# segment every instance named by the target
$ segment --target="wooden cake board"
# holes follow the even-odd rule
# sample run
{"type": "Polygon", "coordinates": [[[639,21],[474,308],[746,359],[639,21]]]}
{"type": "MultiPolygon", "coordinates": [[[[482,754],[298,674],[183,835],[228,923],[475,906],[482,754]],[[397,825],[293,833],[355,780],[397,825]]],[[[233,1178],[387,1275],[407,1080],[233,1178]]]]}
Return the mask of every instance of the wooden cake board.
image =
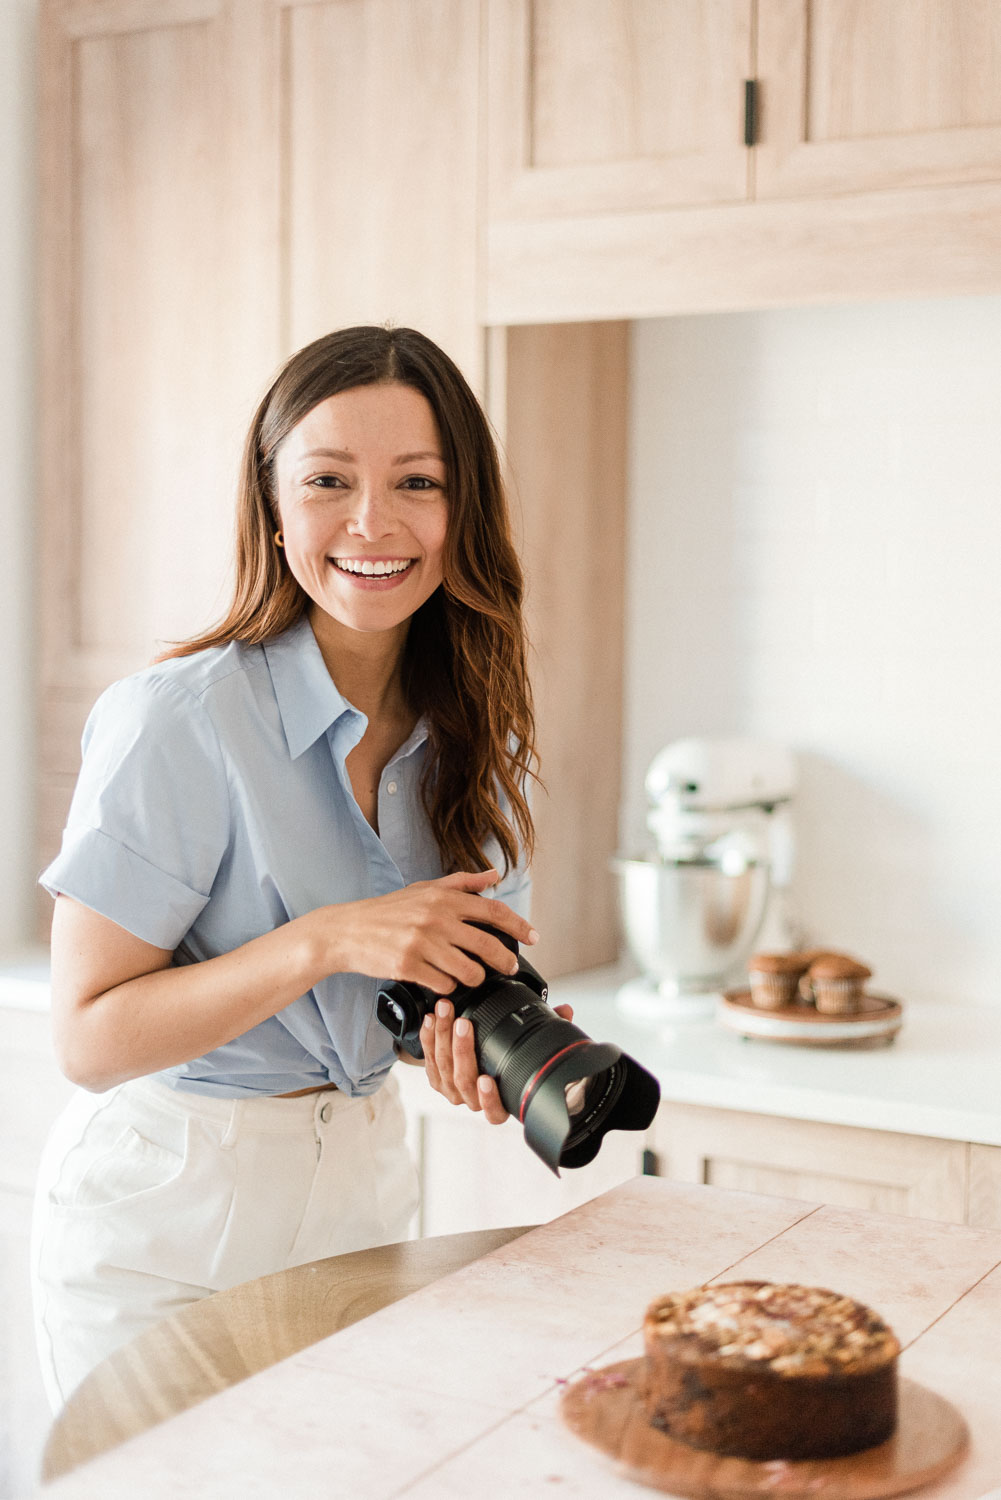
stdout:
{"type": "Polygon", "coordinates": [[[763,1462],[723,1457],[677,1442],[650,1424],[635,1382],[644,1363],[642,1357],[589,1371],[566,1387],[561,1400],[561,1415],[571,1431],[619,1463],[630,1480],[693,1500],[837,1500],[874,1500],[904,1494],[939,1479],[960,1461],[968,1448],[969,1436],[965,1421],[947,1400],[914,1382],[900,1379],[898,1430],[888,1442],[848,1457],[801,1462],[763,1462]]]}
{"type": "Polygon", "coordinates": [[[785,1006],[770,1009],[754,1004],[749,989],[731,989],[723,992],[717,1010],[718,1020],[726,1027],[750,1039],[813,1047],[858,1048],[874,1048],[891,1044],[902,1024],[902,1003],[888,996],[864,994],[859,1011],[841,1014],[818,1011],[814,1005],[798,1000],[785,1006]]]}

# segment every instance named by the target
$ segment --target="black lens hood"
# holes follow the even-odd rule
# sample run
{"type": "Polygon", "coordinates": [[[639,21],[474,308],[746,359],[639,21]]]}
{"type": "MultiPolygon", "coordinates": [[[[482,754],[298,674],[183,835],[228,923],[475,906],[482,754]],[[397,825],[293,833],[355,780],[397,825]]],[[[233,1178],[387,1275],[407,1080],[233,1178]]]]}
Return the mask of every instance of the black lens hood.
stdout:
{"type": "Polygon", "coordinates": [[[559,1177],[559,1166],[570,1168],[586,1165],[597,1155],[604,1135],[610,1129],[644,1129],[652,1122],[659,1103],[660,1089],[656,1079],[615,1045],[598,1043],[587,1040],[573,1045],[543,1068],[526,1089],[520,1117],[528,1147],[559,1177]],[[608,1070],[618,1064],[625,1076],[617,1099],[606,1116],[596,1128],[574,1146],[563,1150],[572,1129],[565,1093],[567,1085],[608,1070]]]}

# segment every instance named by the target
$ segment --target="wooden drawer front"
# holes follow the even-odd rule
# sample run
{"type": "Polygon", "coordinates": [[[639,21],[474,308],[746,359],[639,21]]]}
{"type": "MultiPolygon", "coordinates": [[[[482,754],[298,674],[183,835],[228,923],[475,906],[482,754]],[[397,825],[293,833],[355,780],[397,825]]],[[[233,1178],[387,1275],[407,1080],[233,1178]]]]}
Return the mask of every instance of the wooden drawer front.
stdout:
{"type": "Polygon", "coordinates": [[[966,1215],[966,1177],[968,1148],[965,1143],[683,1105],[663,1105],[655,1123],[654,1140],[662,1174],[680,1180],[837,1205],[963,1223],[966,1215]]]}

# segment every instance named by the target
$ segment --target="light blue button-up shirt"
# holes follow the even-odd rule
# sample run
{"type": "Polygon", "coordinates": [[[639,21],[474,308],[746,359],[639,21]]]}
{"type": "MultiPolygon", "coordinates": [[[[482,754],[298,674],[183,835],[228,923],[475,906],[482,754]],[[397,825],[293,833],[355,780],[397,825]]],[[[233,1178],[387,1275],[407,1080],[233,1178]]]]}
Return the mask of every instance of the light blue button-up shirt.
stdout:
{"type": "MultiPolygon", "coordinates": [[[[442,876],[441,860],[418,790],[427,744],[423,721],[387,764],[379,784],[377,835],[356,803],[344,760],[366,731],[367,718],[342,697],[327,670],[307,618],[261,647],[236,643],[154,665],[108,688],[92,710],[83,735],[83,761],[59,855],[40,877],[45,889],[77,900],[149,943],[172,951],[179,967],[222,954],[316,907],[386,894],[410,883],[442,876]]],[[[331,1082],[352,1096],[375,1093],[394,1060],[391,1041],[375,1017],[376,978],[351,973],[331,975],[283,1010],[224,1046],[157,1076],[181,1090],[227,1097],[282,1093],[331,1082]]],[[[527,917],[530,881],[519,867],[490,892],[527,917]]]]}

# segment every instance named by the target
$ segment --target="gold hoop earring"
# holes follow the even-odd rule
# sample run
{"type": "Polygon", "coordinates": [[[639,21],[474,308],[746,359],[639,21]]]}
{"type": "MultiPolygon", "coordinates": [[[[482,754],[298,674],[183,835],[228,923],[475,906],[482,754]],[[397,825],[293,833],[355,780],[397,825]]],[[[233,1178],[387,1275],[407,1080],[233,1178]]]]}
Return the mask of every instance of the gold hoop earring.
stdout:
{"type": "Polygon", "coordinates": [[[284,541],[283,532],[280,530],[275,532],[274,537],[276,545],[280,548],[284,548],[284,541]]]}

